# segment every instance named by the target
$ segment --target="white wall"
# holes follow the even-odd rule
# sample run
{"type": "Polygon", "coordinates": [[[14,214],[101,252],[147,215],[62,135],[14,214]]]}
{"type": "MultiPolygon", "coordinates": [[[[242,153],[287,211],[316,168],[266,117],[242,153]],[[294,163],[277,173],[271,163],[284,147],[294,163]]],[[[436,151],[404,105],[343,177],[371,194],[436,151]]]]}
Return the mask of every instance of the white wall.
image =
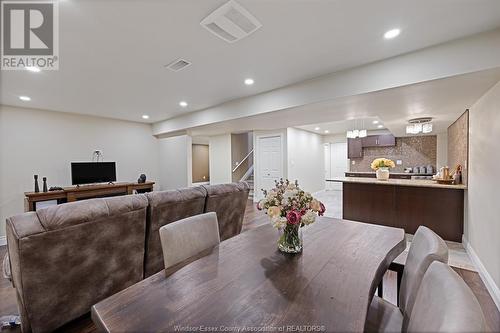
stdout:
{"type": "Polygon", "coordinates": [[[33,175],[38,173],[41,185],[41,177],[47,177],[49,186],[66,186],[71,185],[70,161],[91,161],[93,149],[102,149],[105,161],[117,161],[117,181],[136,181],[140,173],[145,173],[150,180],[158,181],[159,173],[158,142],[152,134],[151,125],[102,118],[47,111],[9,107],[0,105],[0,237],[5,235],[5,219],[10,216],[24,212],[24,192],[33,190],[33,175]]]}
{"type": "Polygon", "coordinates": [[[174,137],[159,139],[159,148],[160,184],[160,190],[169,190],[191,186],[192,180],[192,140],[190,136],[186,135],[182,135],[174,137]]]}
{"type": "Polygon", "coordinates": [[[212,136],[209,139],[209,156],[210,178],[210,184],[215,184],[228,183],[232,182],[231,147],[231,134],[222,134],[224,135],[212,136]]]}
{"type": "Polygon", "coordinates": [[[323,142],[326,143],[347,143],[347,141],[346,134],[344,133],[340,134],[335,134],[327,135],[323,136],[323,142]]]}
{"type": "Polygon", "coordinates": [[[498,173],[500,162],[499,146],[500,140],[500,81],[475,103],[470,110],[469,147],[469,176],[468,189],[465,203],[466,207],[465,239],[472,257],[479,269],[482,277],[493,296],[500,310],[500,208],[498,196],[500,188],[500,180],[498,173]]]}
{"type": "Polygon", "coordinates": [[[438,171],[441,167],[449,165],[448,164],[448,136],[446,132],[442,133],[437,134],[437,163],[436,167],[438,171]]]}
{"type": "Polygon", "coordinates": [[[309,192],[316,192],[325,189],[324,172],[325,161],[323,139],[321,135],[295,128],[287,128],[287,161],[288,179],[293,180],[298,180],[301,188],[309,192]]]}

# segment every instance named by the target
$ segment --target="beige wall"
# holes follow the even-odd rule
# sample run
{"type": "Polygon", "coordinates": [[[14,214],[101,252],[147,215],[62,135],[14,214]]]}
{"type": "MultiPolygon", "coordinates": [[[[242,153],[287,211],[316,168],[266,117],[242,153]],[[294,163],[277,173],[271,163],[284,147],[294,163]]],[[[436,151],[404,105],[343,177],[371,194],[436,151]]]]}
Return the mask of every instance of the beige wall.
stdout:
{"type": "MultiPolygon", "coordinates": [[[[232,162],[231,164],[233,170],[253,148],[253,136],[251,132],[247,133],[231,134],[231,158],[232,162]]],[[[244,176],[247,171],[249,167],[253,165],[253,155],[251,155],[240,165],[232,175],[232,181],[235,182],[240,180],[244,176]]]]}
{"type": "Polygon", "coordinates": [[[465,203],[466,211],[465,237],[473,251],[472,258],[477,257],[485,270],[481,275],[500,308],[500,211],[499,198],[500,180],[499,176],[500,156],[499,150],[500,136],[500,81],[475,103],[470,110],[470,121],[469,136],[470,152],[469,179],[467,195],[465,203]]]}
{"type": "Polygon", "coordinates": [[[192,144],[192,179],[193,183],[200,182],[206,182],[210,180],[209,171],[209,146],[200,144],[192,144]]]}
{"type": "Polygon", "coordinates": [[[447,155],[449,170],[454,170],[459,163],[461,165],[463,170],[462,175],[462,180],[464,184],[467,184],[468,166],[468,146],[469,112],[467,111],[459,117],[448,129],[447,134],[448,150],[447,155]]]}
{"type": "Polygon", "coordinates": [[[159,181],[158,141],[152,134],[150,125],[110,119],[31,109],[9,107],[0,105],[0,237],[5,235],[5,218],[24,212],[24,192],[33,190],[33,175],[37,173],[40,177],[47,177],[49,186],[66,186],[71,185],[70,161],[91,161],[93,149],[101,149],[104,154],[104,160],[117,162],[117,181],[136,181],[141,173],[145,173],[150,180],[159,181]]]}
{"type": "Polygon", "coordinates": [[[396,146],[392,147],[369,147],[363,149],[363,157],[351,159],[351,163],[350,170],[354,172],[366,172],[373,171],[370,167],[372,161],[376,158],[384,157],[395,160],[402,160],[402,165],[398,165],[390,171],[397,172],[403,172],[406,167],[424,166],[431,165],[436,169],[437,149],[437,137],[433,135],[431,136],[417,136],[396,138],[396,146]],[[352,161],[356,161],[353,166],[352,161]]]}

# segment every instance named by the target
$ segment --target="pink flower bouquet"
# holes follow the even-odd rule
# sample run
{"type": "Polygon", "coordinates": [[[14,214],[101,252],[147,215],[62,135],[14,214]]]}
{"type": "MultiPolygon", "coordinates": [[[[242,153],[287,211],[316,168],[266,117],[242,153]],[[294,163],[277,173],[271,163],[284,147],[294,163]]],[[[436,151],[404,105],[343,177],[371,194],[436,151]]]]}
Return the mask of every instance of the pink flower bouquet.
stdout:
{"type": "Polygon", "coordinates": [[[297,253],[302,251],[302,241],[300,228],[315,222],[316,216],[322,216],[325,212],[325,206],[318,199],[313,198],[311,194],[300,189],[297,181],[293,182],[281,179],[280,181],[276,181],[276,186],[269,191],[263,190],[264,198],[257,204],[257,208],[264,211],[270,218],[272,225],[280,231],[281,235],[278,241],[278,247],[281,251],[289,253],[297,253]]]}

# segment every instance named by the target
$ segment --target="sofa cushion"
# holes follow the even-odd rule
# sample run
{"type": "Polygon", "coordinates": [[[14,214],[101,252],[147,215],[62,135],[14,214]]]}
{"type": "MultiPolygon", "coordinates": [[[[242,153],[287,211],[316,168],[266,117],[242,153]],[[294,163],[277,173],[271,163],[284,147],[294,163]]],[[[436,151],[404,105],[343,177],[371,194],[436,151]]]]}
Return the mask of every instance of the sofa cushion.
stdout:
{"type": "Polygon", "coordinates": [[[159,231],[160,227],[165,225],[185,218],[203,213],[205,204],[206,190],[201,187],[194,187],[190,188],[166,191],[159,191],[147,193],[146,196],[149,202],[146,235],[146,248],[144,266],[144,271],[145,277],[152,275],[164,269],[164,263],[159,231]]]}
{"type": "Polygon", "coordinates": [[[143,273],[144,248],[147,200],[144,195],[134,195],[111,198],[87,200],[40,210],[38,214],[30,213],[8,219],[7,224],[7,234],[13,279],[17,290],[19,306],[21,310],[23,331],[30,329],[34,332],[49,332],[74,319],[90,311],[90,307],[101,300],[142,280],[143,273]],[[37,216],[41,217],[48,230],[41,232],[34,227],[36,223],[32,220],[31,235],[19,225],[28,217],[38,219],[37,216]],[[98,212],[86,212],[94,209],[98,212]],[[79,214],[71,213],[73,209],[79,214]],[[19,237],[22,230],[24,235],[19,237]]]}
{"type": "Polygon", "coordinates": [[[62,228],[108,217],[126,212],[144,209],[148,205],[148,201],[144,195],[131,195],[129,196],[124,196],[101,199],[92,199],[74,202],[62,205],[58,205],[38,210],[37,213],[40,222],[46,230],[54,230],[62,228]]]}
{"type": "Polygon", "coordinates": [[[245,181],[237,183],[214,185],[204,186],[207,192],[207,196],[205,208],[205,212],[216,212],[218,220],[221,241],[237,235],[241,232],[244,215],[248,200],[249,186],[245,181]]]}

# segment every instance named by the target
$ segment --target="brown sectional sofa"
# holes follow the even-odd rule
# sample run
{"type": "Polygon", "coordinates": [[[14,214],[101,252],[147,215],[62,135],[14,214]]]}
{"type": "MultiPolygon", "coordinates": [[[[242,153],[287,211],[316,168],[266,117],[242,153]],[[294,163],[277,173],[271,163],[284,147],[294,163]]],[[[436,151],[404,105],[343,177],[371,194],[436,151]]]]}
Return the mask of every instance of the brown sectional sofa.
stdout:
{"type": "Polygon", "coordinates": [[[23,332],[49,332],[90,311],[92,305],[123,289],[163,269],[163,258],[158,230],[161,226],[186,217],[212,211],[217,212],[221,240],[237,235],[241,230],[249,188],[245,182],[238,183],[188,188],[171,191],[151,192],[144,195],[135,195],[89,200],[55,206],[7,218],[7,238],[13,285],[16,289],[18,304],[20,310],[23,332]]]}

